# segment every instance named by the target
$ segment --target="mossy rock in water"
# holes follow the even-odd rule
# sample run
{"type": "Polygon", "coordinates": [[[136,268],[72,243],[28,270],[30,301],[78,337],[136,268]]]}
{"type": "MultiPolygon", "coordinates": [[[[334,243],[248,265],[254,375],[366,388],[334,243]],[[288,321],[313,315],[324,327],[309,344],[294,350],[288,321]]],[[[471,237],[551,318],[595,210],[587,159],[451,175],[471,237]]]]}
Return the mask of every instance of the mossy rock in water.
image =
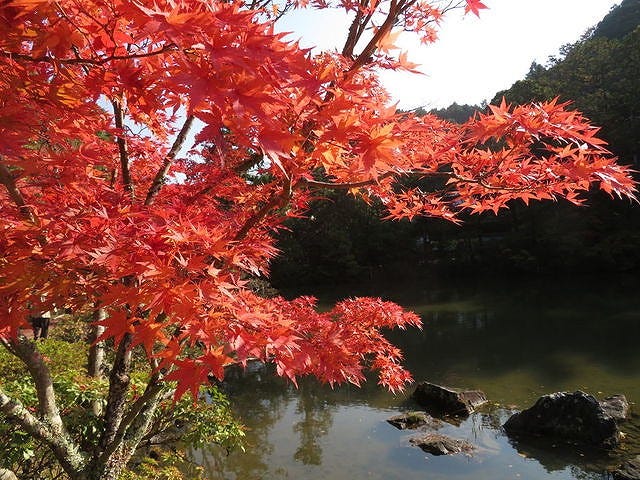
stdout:
{"type": "Polygon", "coordinates": [[[456,439],[439,434],[431,433],[409,439],[411,443],[419,447],[424,451],[437,456],[455,454],[461,453],[469,455],[473,452],[474,446],[466,440],[456,439]]]}
{"type": "Polygon", "coordinates": [[[432,429],[439,429],[443,424],[443,422],[430,416],[426,412],[418,411],[413,411],[398,415],[387,419],[387,422],[399,429],[403,430],[406,429],[414,429],[427,426],[432,429]]]}

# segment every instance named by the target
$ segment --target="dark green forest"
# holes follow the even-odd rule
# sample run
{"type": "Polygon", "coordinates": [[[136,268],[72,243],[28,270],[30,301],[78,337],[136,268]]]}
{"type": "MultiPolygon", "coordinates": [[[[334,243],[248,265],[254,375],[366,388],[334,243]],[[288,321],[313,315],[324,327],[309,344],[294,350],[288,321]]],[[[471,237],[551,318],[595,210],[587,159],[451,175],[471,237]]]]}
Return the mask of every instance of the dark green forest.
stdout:
{"type": "MultiPolygon", "coordinates": [[[[557,274],[640,271],[640,207],[625,200],[616,199],[595,191],[588,195],[586,207],[577,207],[564,201],[535,203],[528,206],[515,202],[497,215],[487,214],[463,217],[463,226],[457,226],[438,219],[423,218],[408,222],[388,222],[379,220],[385,214],[379,205],[368,205],[343,193],[324,192],[329,201],[312,202],[307,219],[292,220],[279,235],[279,244],[282,254],[272,265],[272,283],[279,288],[304,283],[333,283],[396,278],[422,274],[457,275],[525,274],[557,274]]],[[[524,103],[548,100],[558,97],[562,101],[571,101],[573,106],[602,128],[601,135],[609,144],[609,148],[624,163],[640,168],[640,0],[624,0],[575,43],[563,46],[544,66],[534,62],[525,78],[495,95],[491,103],[524,103]]],[[[487,105],[454,105],[436,110],[416,109],[417,114],[431,113],[454,122],[464,122],[478,111],[483,111],[487,105]]]]}

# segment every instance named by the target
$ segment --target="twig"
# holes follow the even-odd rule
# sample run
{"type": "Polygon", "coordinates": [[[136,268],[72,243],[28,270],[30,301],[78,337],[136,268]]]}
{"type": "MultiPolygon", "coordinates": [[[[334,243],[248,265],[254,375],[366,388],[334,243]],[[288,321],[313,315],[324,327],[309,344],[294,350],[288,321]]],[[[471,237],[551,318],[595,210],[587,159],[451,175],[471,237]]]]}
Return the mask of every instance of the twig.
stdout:
{"type": "Polygon", "coordinates": [[[158,171],[147,193],[144,204],[148,206],[152,203],[154,199],[164,184],[166,176],[173,161],[185,142],[192,125],[195,117],[193,115],[189,115],[186,119],[171,148],[158,171]]]}

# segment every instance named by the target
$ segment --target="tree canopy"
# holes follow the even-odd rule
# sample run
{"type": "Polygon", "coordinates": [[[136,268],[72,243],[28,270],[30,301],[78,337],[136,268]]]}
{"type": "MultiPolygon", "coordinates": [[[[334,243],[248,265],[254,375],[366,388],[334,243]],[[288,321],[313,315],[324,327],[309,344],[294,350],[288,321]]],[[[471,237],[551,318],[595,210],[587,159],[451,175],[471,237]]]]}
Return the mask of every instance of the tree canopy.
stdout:
{"type": "Polygon", "coordinates": [[[0,410],[52,449],[71,478],[113,478],[134,449],[166,382],[176,382],[175,399],[190,391],[196,398],[200,385],[224,376],[225,366],[254,358],[275,363],[278,373],[295,381],[299,375],[313,375],[323,381],[361,383],[366,367],[378,372],[380,384],[397,391],[411,378],[401,365],[401,353],[382,336],[381,328],[419,325],[418,317],[389,302],[372,298],[346,299],[327,312],[316,312],[314,298],[264,298],[247,287],[249,278],[266,275],[276,251],[273,236],[286,218],[303,216],[310,201],[327,189],[344,191],[381,204],[388,219],[434,216],[456,222],[461,212],[500,211],[511,199],[565,199],[580,204],[579,194],[595,184],[610,194],[635,198],[628,168],[618,165],[588,120],[556,99],[524,106],[498,105],[460,125],[433,117],[397,112],[378,79],[379,69],[413,70],[416,66],[393,44],[402,31],[418,34],[425,42],[433,41],[440,18],[456,6],[477,15],[484,6],[479,0],[421,3],[410,0],[365,2],[311,0],[284,4],[266,2],[73,0],[13,0],[0,6],[0,300],[0,337],[5,346],[28,365],[38,391],[39,409],[35,415],[0,389],[0,410]],[[114,348],[102,436],[92,452],[83,452],[69,439],[54,398],[47,366],[34,343],[21,335],[30,315],[62,307],[94,314],[94,325],[102,328],[97,342],[108,340],[114,348]],[[290,8],[342,8],[354,16],[342,52],[311,52],[274,30],[274,22],[290,8]],[[144,348],[153,372],[144,391],[128,406],[130,351],[144,348]],[[424,190],[403,178],[435,178],[432,189],[424,190]]]}

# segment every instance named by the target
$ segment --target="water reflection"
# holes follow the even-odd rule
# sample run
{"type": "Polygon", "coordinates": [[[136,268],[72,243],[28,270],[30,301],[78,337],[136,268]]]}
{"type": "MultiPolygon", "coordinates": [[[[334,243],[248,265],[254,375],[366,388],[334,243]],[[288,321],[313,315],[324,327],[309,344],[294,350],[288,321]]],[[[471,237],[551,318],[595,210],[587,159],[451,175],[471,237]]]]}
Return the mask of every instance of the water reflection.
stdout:
{"type": "Polygon", "coordinates": [[[320,386],[317,383],[305,381],[300,384],[296,409],[296,414],[300,416],[300,421],[294,424],[293,431],[299,434],[300,441],[297,449],[294,455],[294,459],[301,462],[306,465],[321,465],[322,461],[322,449],[319,442],[322,437],[326,435],[333,422],[332,414],[327,402],[317,390],[320,386]]]}
{"type": "Polygon", "coordinates": [[[565,284],[558,281],[520,285],[474,284],[447,289],[416,285],[399,289],[386,288],[381,294],[422,314],[425,324],[423,331],[391,332],[389,338],[404,349],[407,365],[416,378],[459,387],[483,389],[494,403],[492,409],[470,417],[458,425],[446,424],[440,433],[470,441],[479,448],[473,457],[432,457],[409,445],[410,432],[397,431],[384,420],[400,411],[416,408],[406,397],[393,397],[370,381],[361,389],[344,387],[333,390],[310,379],[302,381],[298,390],[262,369],[240,374],[229,382],[230,392],[239,415],[249,428],[247,452],[228,455],[214,449],[199,456],[212,480],[304,478],[309,479],[401,479],[420,478],[456,480],[509,479],[602,479],[604,469],[628,456],[640,453],[640,420],[638,416],[624,428],[630,440],[626,451],[613,456],[564,446],[507,440],[500,427],[509,414],[508,407],[525,408],[539,396],[553,391],[583,389],[600,397],[624,392],[631,401],[640,399],[640,351],[636,345],[640,334],[640,303],[633,283],[626,284],[618,278],[597,286],[592,280],[578,284],[575,279],[565,284]]]}
{"type": "Polygon", "coordinates": [[[258,480],[264,478],[264,473],[269,470],[269,459],[275,450],[271,438],[273,429],[287,412],[289,389],[284,380],[276,378],[272,371],[262,364],[254,363],[245,371],[238,369],[227,372],[225,388],[241,418],[246,419],[245,423],[248,428],[247,435],[247,447],[245,452],[234,452],[230,454],[224,450],[215,446],[205,451],[198,452],[195,460],[205,467],[209,479],[241,480],[258,480]]]}

